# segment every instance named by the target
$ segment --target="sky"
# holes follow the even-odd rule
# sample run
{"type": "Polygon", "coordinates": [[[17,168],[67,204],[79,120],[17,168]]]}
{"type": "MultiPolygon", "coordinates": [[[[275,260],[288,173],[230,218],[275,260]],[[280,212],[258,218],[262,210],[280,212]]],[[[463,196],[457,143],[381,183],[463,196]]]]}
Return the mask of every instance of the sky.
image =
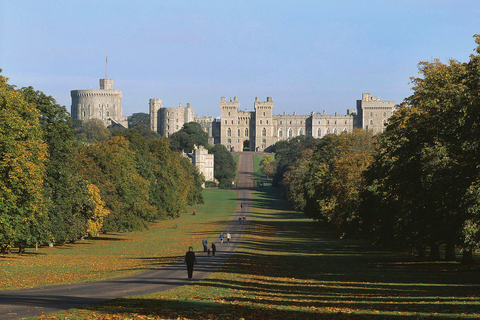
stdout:
{"type": "Polygon", "coordinates": [[[240,109],[253,111],[255,96],[265,102],[268,96],[273,98],[275,114],[307,114],[319,112],[346,114],[346,109],[354,109],[363,92],[398,103],[412,94],[410,77],[418,77],[418,62],[436,59],[446,63],[450,59],[466,62],[476,46],[472,35],[480,33],[480,1],[476,0],[404,0],[352,1],[294,0],[217,0],[126,0],[0,0],[0,67],[10,83],[19,87],[31,86],[53,97],[70,111],[71,101],[70,90],[99,89],[99,79],[106,77],[106,57],[108,57],[107,77],[114,80],[114,89],[123,91],[122,104],[124,117],[139,112],[149,113],[149,99],[161,98],[165,107],[185,106],[188,101],[197,115],[220,116],[220,97],[238,97],[240,109]]]}

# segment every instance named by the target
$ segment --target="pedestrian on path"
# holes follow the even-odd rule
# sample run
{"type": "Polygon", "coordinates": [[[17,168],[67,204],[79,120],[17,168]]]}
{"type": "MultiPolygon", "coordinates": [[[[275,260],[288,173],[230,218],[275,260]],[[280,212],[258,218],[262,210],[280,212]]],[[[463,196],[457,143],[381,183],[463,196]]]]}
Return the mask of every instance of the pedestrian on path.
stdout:
{"type": "Polygon", "coordinates": [[[229,232],[227,232],[226,239],[227,239],[227,243],[229,243],[231,238],[231,236],[229,232]]]}
{"type": "Polygon", "coordinates": [[[239,224],[242,224],[242,219],[243,218],[239,217],[239,224]]]}
{"type": "Polygon", "coordinates": [[[243,224],[246,224],[246,218],[247,217],[243,216],[243,224]]]}
{"type": "Polygon", "coordinates": [[[185,264],[187,264],[187,267],[188,279],[192,279],[193,274],[193,270],[194,264],[197,264],[197,260],[196,259],[195,254],[193,251],[193,247],[189,247],[189,251],[186,252],[185,259],[185,264]]]}
{"type": "Polygon", "coordinates": [[[212,256],[215,256],[216,249],[216,245],[213,243],[211,244],[212,252],[212,256]]]}
{"type": "Polygon", "coordinates": [[[203,245],[204,252],[207,252],[207,240],[205,237],[202,241],[202,245],[203,245]]]}
{"type": "Polygon", "coordinates": [[[222,232],[219,237],[220,238],[220,242],[223,243],[224,238],[224,234],[222,232]]]}

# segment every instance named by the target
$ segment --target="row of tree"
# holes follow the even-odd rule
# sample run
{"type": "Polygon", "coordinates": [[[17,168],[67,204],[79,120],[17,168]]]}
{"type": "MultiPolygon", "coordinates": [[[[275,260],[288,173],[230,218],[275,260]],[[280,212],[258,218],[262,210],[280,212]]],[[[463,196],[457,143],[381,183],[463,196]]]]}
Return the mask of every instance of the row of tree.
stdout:
{"type": "Polygon", "coordinates": [[[430,248],[430,258],[440,259],[439,246],[445,246],[445,259],[455,259],[455,247],[461,246],[465,263],[471,261],[473,249],[477,247],[480,237],[480,36],[475,36],[478,46],[468,62],[462,63],[451,59],[447,65],[437,61],[419,63],[420,78],[412,78],[414,93],[399,106],[397,112],[391,117],[384,133],[374,136],[370,132],[356,131],[339,135],[330,135],[318,140],[303,137],[276,143],[277,170],[274,180],[282,185],[288,198],[292,201],[295,207],[313,219],[332,222],[340,232],[370,238],[383,245],[405,248],[416,248],[421,255],[425,255],[425,247],[430,248]]]}
{"type": "Polygon", "coordinates": [[[160,138],[143,127],[126,130],[106,130],[103,124],[94,121],[73,125],[66,108],[57,104],[53,98],[30,87],[18,89],[8,83],[7,78],[0,75],[0,247],[3,252],[8,252],[13,247],[19,247],[21,253],[27,245],[54,243],[59,244],[76,240],[80,237],[95,235],[100,231],[125,231],[145,228],[149,222],[166,217],[177,217],[189,205],[203,202],[202,189],[203,178],[189,160],[172,151],[167,138],[160,138]]]}

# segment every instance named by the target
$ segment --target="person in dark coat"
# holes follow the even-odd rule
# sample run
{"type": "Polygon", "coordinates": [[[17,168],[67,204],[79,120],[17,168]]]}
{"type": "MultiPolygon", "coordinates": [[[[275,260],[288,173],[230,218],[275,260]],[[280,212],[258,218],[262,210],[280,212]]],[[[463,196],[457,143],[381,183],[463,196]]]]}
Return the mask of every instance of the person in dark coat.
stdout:
{"type": "Polygon", "coordinates": [[[187,264],[187,268],[188,278],[191,279],[192,279],[193,274],[193,270],[194,264],[197,264],[197,260],[196,259],[195,254],[193,251],[193,247],[189,247],[189,251],[187,253],[186,251],[185,260],[185,264],[187,264]]]}
{"type": "Polygon", "coordinates": [[[216,248],[215,244],[213,243],[211,244],[212,252],[212,256],[215,256],[216,248]]]}

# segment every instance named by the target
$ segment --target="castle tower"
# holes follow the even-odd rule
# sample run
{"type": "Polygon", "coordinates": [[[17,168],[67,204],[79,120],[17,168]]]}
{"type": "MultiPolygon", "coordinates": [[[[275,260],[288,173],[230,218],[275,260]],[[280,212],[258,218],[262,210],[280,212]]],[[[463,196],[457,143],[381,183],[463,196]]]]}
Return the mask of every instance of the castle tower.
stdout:
{"type": "Polygon", "coordinates": [[[375,133],[383,132],[389,119],[395,111],[396,109],[395,101],[384,101],[377,97],[372,97],[370,93],[362,93],[362,100],[357,100],[358,122],[357,121],[358,127],[362,128],[365,130],[373,131],[375,133]]]}
{"type": "Polygon", "coordinates": [[[159,122],[158,124],[159,116],[159,109],[162,108],[162,99],[150,99],[149,102],[150,125],[151,130],[155,132],[159,132],[159,122]]]}
{"type": "Polygon", "coordinates": [[[238,113],[239,103],[236,96],[233,100],[227,101],[225,97],[221,97],[220,105],[221,115],[220,139],[220,143],[225,146],[230,150],[239,151],[240,146],[238,140],[236,136],[238,121],[238,113]]]}
{"type": "Polygon", "coordinates": [[[125,117],[122,116],[122,104],[121,106],[122,90],[113,90],[113,79],[100,79],[100,90],[72,90],[71,93],[72,102],[71,109],[71,114],[72,118],[84,121],[95,118],[102,120],[105,125],[119,124],[128,129],[128,123],[125,117]]]}
{"type": "Polygon", "coordinates": [[[254,103],[255,115],[255,139],[252,150],[259,151],[264,151],[267,147],[276,143],[277,142],[276,133],[274,129],[273,116],[273,101],[272,97],[267,97],[267,101],[261,102],[257,96],[254,103]]]}

